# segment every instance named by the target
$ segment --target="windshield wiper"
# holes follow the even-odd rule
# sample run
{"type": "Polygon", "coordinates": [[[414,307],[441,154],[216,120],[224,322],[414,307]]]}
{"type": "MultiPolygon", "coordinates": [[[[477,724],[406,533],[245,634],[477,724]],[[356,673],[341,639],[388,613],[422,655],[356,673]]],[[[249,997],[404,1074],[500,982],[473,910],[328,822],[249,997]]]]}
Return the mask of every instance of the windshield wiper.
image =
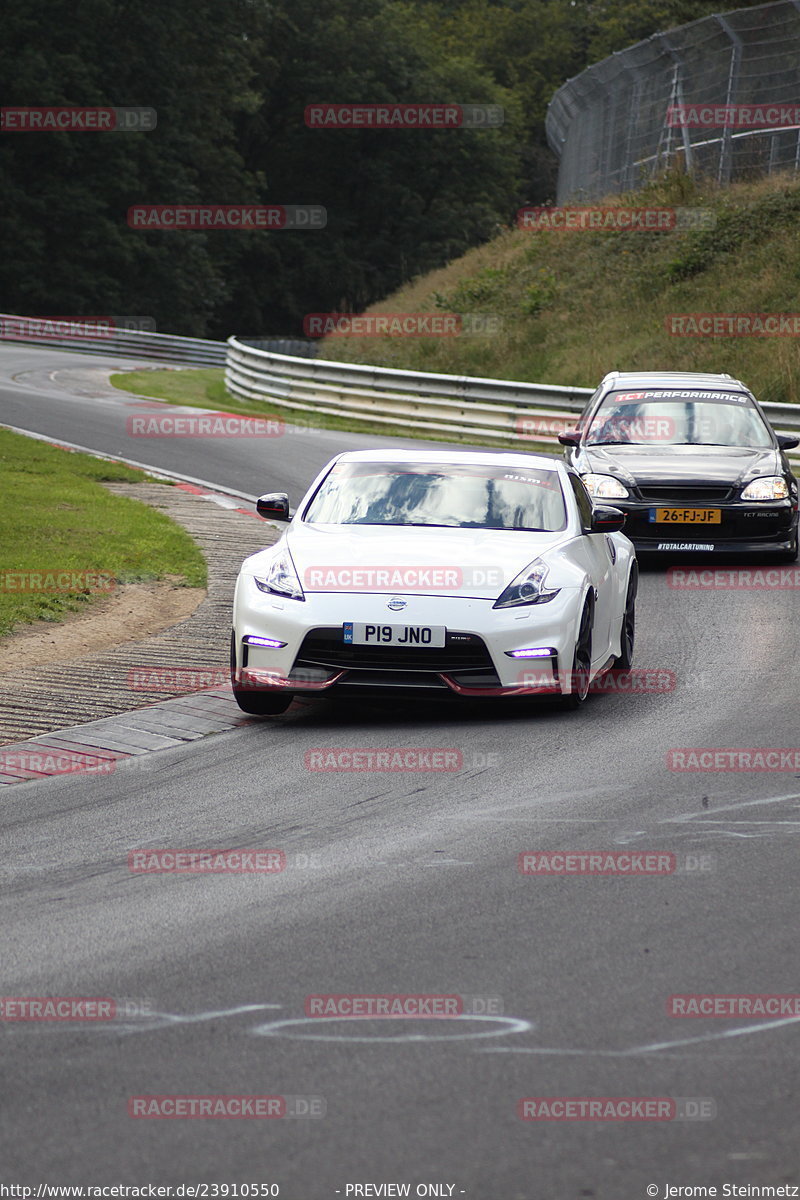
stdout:
{"type": "Polygon", "coordinates": [[[639,443],[628,440],[620,439],[608,439],[608,440],[592,442],[585,442],[586,446],[624,445],[645,445],[650,443],[639,443]]]}

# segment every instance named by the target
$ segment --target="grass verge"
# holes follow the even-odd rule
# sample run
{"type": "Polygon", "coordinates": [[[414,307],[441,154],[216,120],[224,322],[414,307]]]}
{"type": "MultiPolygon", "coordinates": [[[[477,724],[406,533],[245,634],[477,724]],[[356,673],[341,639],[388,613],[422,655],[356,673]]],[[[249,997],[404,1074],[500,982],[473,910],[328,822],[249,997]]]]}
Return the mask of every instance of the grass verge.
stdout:
{"type": "Polygon", "coordinates": [[[637,192],[611,197],[602,206],[673,207],[711,210],[714,228],[664,231],[531,231],[507,228],[491,241],[437,271],[415,279],[369,312],[450,312],[489,314],[499,319],[499,331],[489,336],[425,338],[328,338],[320,347],[321,357],[404,368],[594,388],[605,373],[612,370],[691,370],[729,373],[745,381],[762,401],[800,402],[800,353],[797,336],[681,336],[668,332],[668,317],[689,313],[797,313],[800,276],[800,178],[780,174],[723,188],[673,173],[637,192]]]}
{"type": "Polygon", "coordinates": [[[17,624],[39,620],[56,621],[105,595],[108,590],[94,591],[93,575],[112,578],[118,583],[153,581],[170,577],[180,586],[203,587],[208,573],[202,553],[188,534],[164,514],[139,501],[112,495],[101,485],[105,481],[143,481],[148,477],[141,471],[66,450],[0,428],[0,612],[0,636],[7,636],[17,624]],[[43,585],[61,587],[64,581],[28,578],[63,572],[77,576],[65,590],[44,591],[43,585]]]}

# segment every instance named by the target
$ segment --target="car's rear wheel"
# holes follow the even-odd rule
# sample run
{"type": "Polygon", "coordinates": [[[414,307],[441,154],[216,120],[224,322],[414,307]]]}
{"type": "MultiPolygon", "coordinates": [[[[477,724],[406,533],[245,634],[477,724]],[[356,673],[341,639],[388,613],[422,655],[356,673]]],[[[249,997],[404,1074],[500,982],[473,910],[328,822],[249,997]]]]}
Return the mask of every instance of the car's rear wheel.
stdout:
{"type": "Polygon", "coordinates": [[[621,649],[620,655],[613,660],[613,669],[623,671],[629,671],[632,665],[633,659],[635,635],[635,604],[638,587],[638,565],[634,562],[631,569],[626,597],[625,609],[623,614],[620,639],[621,649]]]}
{"type": "Polygon", "coordinates": [[[587,596],[583,609],[573,657],[571,686],[573,690],[558,701],[560,707],[567,710],[575,710],[585,701],[589,691],[592,655],[592,637],[594,614],[594,607],[590,596],[587,596]]]}
{"type": "Polygon", "coordinates": [[[236,657],[235,635],[232,631],[230,651],[231,683],[234,698],[241,710],[250,715],[268,716],[273,715],[280,715],[288,709],[294,697],[292,693],[286,693],[282,690],[272,689],[258,690],[238,687],[236,683],[236,672],[237,668],[236,657]]]}

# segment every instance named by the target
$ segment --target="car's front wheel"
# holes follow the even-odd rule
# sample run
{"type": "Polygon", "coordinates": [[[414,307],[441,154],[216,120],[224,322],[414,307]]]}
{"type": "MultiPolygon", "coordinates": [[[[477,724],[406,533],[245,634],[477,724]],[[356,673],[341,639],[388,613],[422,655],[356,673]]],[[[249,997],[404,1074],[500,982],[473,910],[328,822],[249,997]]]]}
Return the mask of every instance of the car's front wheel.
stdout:
{"type": "Polygon", "coordinates": [[[632,665],[634,648],[635,632],[635,604],[638,587],[638,566],[634,561],[630,573],[625,605],[622,621],[620,639],[621,650],[619,655],[613,660],[613,670],[629,671],[632,665]]]}
{"type": "Polygon", "coordinates": [[[572,691],[558,701],[560,707],[567,710],[575,710],[585,701],[589,691],[591,672],[594,609],[591,596],[587,596],[583,609],[574,651],[571,683],[572,691]]]}
{"type": "Polygon", "coordinates": [[[231,683],[234,698],[241,710],[250,715],[264,716],[275,715],[280,715],[288,709],[293,699],[293,694],[275,689],[264,689],[242,688],[237,685],[236,678],[237,672],[235,634],[231,633],[230,653],[231,683]]]}

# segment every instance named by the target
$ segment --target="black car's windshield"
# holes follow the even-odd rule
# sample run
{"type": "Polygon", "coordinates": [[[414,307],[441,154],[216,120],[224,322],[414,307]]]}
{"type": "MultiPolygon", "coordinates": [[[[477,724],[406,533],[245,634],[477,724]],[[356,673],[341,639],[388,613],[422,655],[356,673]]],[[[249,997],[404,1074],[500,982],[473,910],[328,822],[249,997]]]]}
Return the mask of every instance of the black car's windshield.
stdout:
{"type": "Polygon", "coordinates": [[[554,470],[485,465],[436,463],[375,463],[343,460],[335,464],[310,502],[304,514],[304,520],[319,523],[465,528],[556,532],[566,528],[566,510],[558,472],[554,470]]]}
{"type": "Polygon", "coordinates": [[[591,422],[585,438],[585,445],[626,445],[669,446],[690,444],[751,448],[769,448],[772,444],[771,434],[749,396],[734,392],[672,389],[664,390],[648,389],[634,392],[611,392],[604,400],[591,422]]]}

